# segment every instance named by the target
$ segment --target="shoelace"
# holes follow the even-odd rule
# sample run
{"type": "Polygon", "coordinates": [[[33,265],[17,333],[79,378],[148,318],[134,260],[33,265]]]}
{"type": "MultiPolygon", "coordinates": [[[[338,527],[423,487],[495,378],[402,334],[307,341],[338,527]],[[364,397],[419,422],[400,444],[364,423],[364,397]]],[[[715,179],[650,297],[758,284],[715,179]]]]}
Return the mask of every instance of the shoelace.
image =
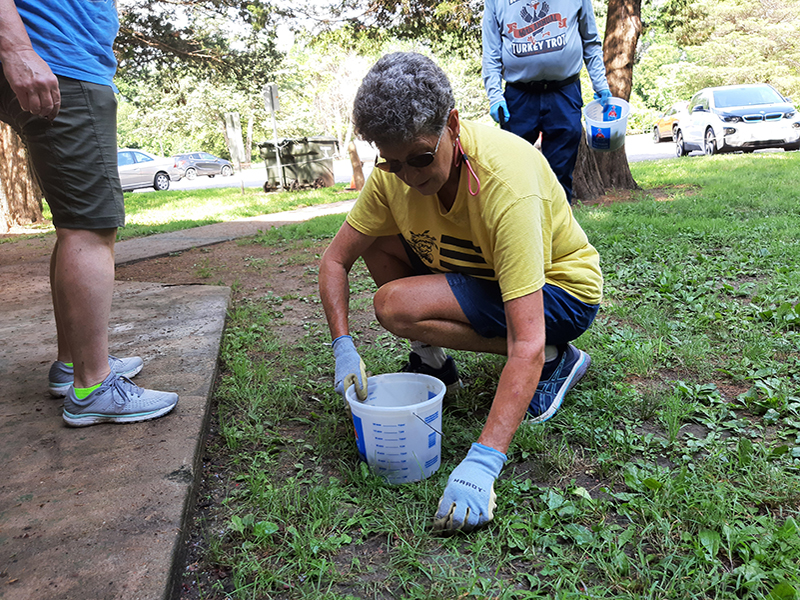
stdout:
{"type": "Polygon", "coordinates": [[[118,375],[108,386],[118,393],[114,395],[114,400],[116,404],[121,405],[125,404],[129,395],[136,395],[137,397],[141,397],[143,389],[138,386],[127,377],[123,375],[118,375]]]}

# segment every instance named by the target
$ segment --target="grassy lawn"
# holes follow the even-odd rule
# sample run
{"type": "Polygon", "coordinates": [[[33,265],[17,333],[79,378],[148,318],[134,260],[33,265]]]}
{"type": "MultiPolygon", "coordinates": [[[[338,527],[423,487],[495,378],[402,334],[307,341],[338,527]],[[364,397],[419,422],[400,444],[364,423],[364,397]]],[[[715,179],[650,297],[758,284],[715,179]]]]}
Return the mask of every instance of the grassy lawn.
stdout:
{"type": "MultiPolygon", "coordinates": [[[[333,360],[319,297],[268,296],[234,303],[222,351],[222,375],[216,392],[217,414],[207,461],[223,466],[201,492],[199,559],[185,575],[185,586],[199,598],[394,598],[413,599],[496,598],[792,599],[800,597],[800,279],[799,152],[693,158],[631,165],[640,186],[668,191],[667,201],[644,196],[633,202],[576,209],[576,216],[601,254],[606,296],[594,327],[576,342],[594,359],[587,377],[569,394],[562,410],[546,425],[522,425],[509,452],[510,459],[496,485],[498,507],[491,525],[470,535],[439,536],[429,529],[430,520],[448,475],[479,434],[503,363],[499,357],[454,352],[467,387],[444,405],[443,467],[427,481],[401,486],[386,485],[359,462],[343,402],[332,390],[333,360]],[[317,307],[292,345],[277,333],[292,300],[317,307]]],[[[353,276],[354,335],[370,372],[396,371],[408,346],[381,329],[371,314],[372,285],[360,261],[353,276]]],[[[342,216],[277,229],[255,240],[279,253],[333,236],[342,216]]]]}
{"type": "MultiPolygon", "coordinates": [[[[357,196],[357,192],[345,190],[346,184],[338,184],[331,187],[305,191],[264,193],[261,188],[245,188],[243,194],[241,188],[223,188],[183,191],[162,191],[125,193],[126,226],[118,230],[117,241],[179,230],[226,221],[352,199],[357,196]]],[[[46,201],[43,212],[45,219],[50,220],[52,216],[46,201]]],[[[52,225],[44,229],[43,233],[53,231],[52,225]]]]}

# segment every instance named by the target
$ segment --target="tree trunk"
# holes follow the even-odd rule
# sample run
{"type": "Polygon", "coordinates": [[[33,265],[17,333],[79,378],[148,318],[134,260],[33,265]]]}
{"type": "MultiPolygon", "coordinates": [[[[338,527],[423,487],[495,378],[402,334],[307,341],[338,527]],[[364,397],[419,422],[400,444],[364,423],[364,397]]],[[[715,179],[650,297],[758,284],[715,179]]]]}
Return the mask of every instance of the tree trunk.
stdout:
{"type": "MultiPolygon", "coordinates": [[[[604,45],[604,60],[609,88],[613,96],[626,100],[630,98],[635,51],[642,28],[641,15],[641,0],[609,0],[604,45]]],[[[640,189],[631,174],[624,147],[612,152],[598,152],[590,150],[584,136],[581,141],[573,179],[573,192],[575,197],[585,201],[593,200],[602,195],[609,189],[640,189]]]]}
{"type": "Polygon", "coordinates": [[[362,165],[355,143],[351,141],[348,146],[348,151],[351,162],[352,170],[352,176],[350,185],[348,189],[360,191],[363,187],[365,182],[362,165]]]}
{"type": "Polygon", "coordinates": [[[42,222],[42,192],[38,184],[33,178],[26,148],[12,128],[4,123],[0,123],[0,172],[0,233],[7,233],[11,227],[42,222]]]}

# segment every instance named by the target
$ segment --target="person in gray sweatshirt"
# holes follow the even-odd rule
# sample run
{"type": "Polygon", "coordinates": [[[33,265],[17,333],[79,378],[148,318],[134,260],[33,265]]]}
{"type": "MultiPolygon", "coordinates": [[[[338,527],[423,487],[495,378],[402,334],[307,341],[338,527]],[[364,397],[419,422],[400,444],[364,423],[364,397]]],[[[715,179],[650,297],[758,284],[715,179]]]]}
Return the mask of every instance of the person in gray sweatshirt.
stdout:
{"type": "Polygon", "coordinates": [[[504,128],[534,144],[541,137],[541,150],[572,203],[572,176],[582,133],[581,110],[583,105],[579,73],[585,62],[597,98],[605,106],[611,96],[607,83],[602,48],[590,0],[486,0],[482,25],[483,47],[482,74],[490,105],[490,116],[504,128]],[[506,83],[504,92],[502,85],[504,79],[506,83]]]}

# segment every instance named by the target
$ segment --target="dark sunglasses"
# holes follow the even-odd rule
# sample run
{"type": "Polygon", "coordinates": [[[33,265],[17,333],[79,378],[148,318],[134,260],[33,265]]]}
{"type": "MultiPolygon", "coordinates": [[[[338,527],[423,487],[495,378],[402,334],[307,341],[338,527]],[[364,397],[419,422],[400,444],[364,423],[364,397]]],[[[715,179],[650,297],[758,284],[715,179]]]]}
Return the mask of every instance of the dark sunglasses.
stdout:
{"type": "Polygon", "coordinates": [[[423,168],[429,166],[433,162],[437,151],[444,133],[447,128],[445,127],[440,134],[433,152],[427,152],[413,156],[404,161],[396,160],[384,160],[378,155],[375,160],[375,167],[389,173],[398,173],[402,169],[404,164],[414,168],[423,168]]]}

